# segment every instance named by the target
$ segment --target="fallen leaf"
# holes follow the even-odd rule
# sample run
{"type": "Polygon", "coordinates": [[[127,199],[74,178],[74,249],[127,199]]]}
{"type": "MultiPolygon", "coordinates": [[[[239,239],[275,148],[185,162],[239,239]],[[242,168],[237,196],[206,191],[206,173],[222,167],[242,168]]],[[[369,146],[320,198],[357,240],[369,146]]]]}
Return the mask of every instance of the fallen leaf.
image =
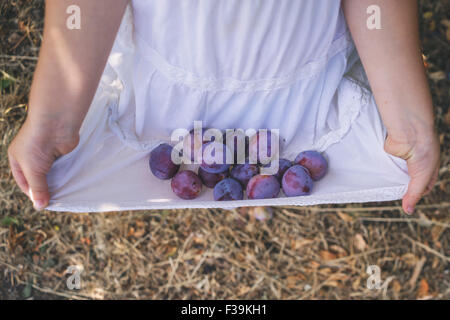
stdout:
{"type": "Polygon", "coordinates": [[[439,265],[440,261],[437,257],[435,257],[432,264],[432,269],[436,269],[439,265]]]}
{"type": "Polygon", "coordinates": [[[243,261],[245,261],[245,256],[241,253],[240,252],[236,254],[236,259],[242,262],[243,261]]]}
{"type": "Polygon", "coordinates": [[[441,21],[442,26],[443,25],[447,28],[446,31],[446,35],[447,41],[449,41],[450,43],[450,20],[445,19],[441,21]]]}
{"type": "Polygon", "coordinates": [[[331,245],[329,249],[335,253],[336,253],[337,257],[339,258],[347,256],[347,254],[346,250],[341,247],[337,245],[331,245]]]}
{"type": "Polygon", "coordinates": [[[193,243],[196,245],[203,245],[205,242],[205,240],[203,236],[201,235],[199,236],[195,236],[193,239],[193,243]]]}
{"type": "Polygon", "coordinates": [[[399,293],[401,291],[402,287],[399,281],[398,280],[394,280],[393,283],[393,290],[395,293],[399,293]]]}
{"type": "Polygon", "coordinates": [[[145,228],[139,228],[139,230],[138,228],[134,234],[134,237],[139,238],[141,238],[145,233],[145,228]]]}
{"type": "Polygon", "coordinates": [[[288,288],[292,288],[296,287],[298,282],[305,279],[303,275],[291,275],[286,278],[286,285],[288,288]]]}
{"type": "Polygon", "coordinates": [[[290,245],[291,246],[291,250],[297,250],[301,248],[314,242],[314,240],[308,239],[292,239],[290,245]]]}
{"type": "Polygon", "coordinates": [[[434,243],[436,247],[440,248],[441,244],[440,245],[439,239],[441,235],[444,231],[445,230],[444,227],[440,226],[433,226],[431,230],[431,236],[434,243]]]}
{"type": "Polygon", "coordinates": [[[128,231],[127,238],[134,236],[135,231],[134,227],[130,227],[128,231]]]}
{"type": "Polygon", "coordinates": [[[327,276],[331,273],[332,273],[332,269],[330,268],[322,268],[319,270],[319,274],[321,274],[327,276]]]}
{"type": "Polygon", "coordinates": [[[429,31],[434,31],[436,28],[436,23],[434,20],[430,22],[429,27],[429,31]]]}
{"type": "Polygon", "coordinates": [[[433,17],[433,13],[432,11],[428,11],[424,13],[423,16],[424,19],[431,19],[433,17]]]}
{"type": "Polygon", "coordinates": [[[358,277],[355,281],[353,281],[352,285],[352,289],[355,291],[357,291],[359,288],[361,280],[362,279],[358,277]]]}
{"type": "Polygon", "coordinates": [[[175,246],[170,246],[172,247],[168,247],[167,250],[166,256],[169,257],[173,256],[177,251],[177,247],[175,246]]]}
{"type": "Polygon", "coordinates": [[[438,81],[446,79],[446,75],[445,72],[441,71],[437,71],[435,72],[430,72],[428,75],[431,80],[438,81]]]}
{"type": "Polygon", "coordinates": [[[270,220],[273,216],[273,210],[269,207],[264,207],[258,206],[260,207],[254,207],[250,208],[248,212],[249,216],[250,216],[257,220],[262,221],[270,220]]]}
{"type": "Polygon", "coordinates": [[[419,284],[418,291],[417,289],[416,296],[418,299],[423,298],[428,295],[429,290],[429,286],[426,280],[427,279],[422,279],[419,284]]]}
{"type": "Polygon", "coordinates": [[[339,287],[339,283],[338,281],[330,280],[328,281],[326,281],[324,285],[324,286],[333,287],[339,287]]]}
{"type": "Polygon", "coordinates": [[[413,266],[417,264],[418,259],[414,254],[410,253],[406,253],[401,256],[401,260],[405,262],[408,266],[413,266]]]}
{"type": "Polygon", "coordinates": [[[239,295],[243,295],[249,292],[251,288],[247,286],[244,286],[240,288],[238,294],[239,295]]]}
{"type": "Polygon", "coordinates": [[[450,126],[450,109],[449,109],[444,117],[444,121],[447,126],[450,126]]]}
{"type": "Polygon", "coordinates": [[[348,222],[352,222],[354,221],[353,217],[352,217],[349,215],[343,212],[338,211],[337,214],[343,221],[348,222]]]}
{"type": "Polygon", "coordinates": [[[328,251],[324,250],[323,249],[320,253],[321,258],[326,261],[328,261],[336,259],[336,255],[328,251]]]}
{"type": "Polygon", "coordinates": [[[366,249],[367,245],[362,235],[358,233],[358,234],[355,235],[353,241],[355,247],[360,251],[364,251],[366,249]]]}

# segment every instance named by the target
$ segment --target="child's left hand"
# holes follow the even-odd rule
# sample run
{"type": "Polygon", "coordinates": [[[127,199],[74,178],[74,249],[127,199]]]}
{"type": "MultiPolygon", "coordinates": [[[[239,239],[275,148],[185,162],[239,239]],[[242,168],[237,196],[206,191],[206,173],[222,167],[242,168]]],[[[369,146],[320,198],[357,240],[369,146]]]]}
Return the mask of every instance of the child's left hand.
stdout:
{"type": "Polygon", "coordinates": [[[428,194],[432,189],[438,178],[440,151],[439,143],[437,135],[430,129],[427,134],[424,132],[420,133],[415,130],[411,130],[410,134],[406,135],[402,138],[398,138],[388,135],[384,148],[387,153],[401,158],[407,161],[408,171],[411,178],[409,183],[407,192],[404,196],[402,206],[404,211],[409,214],[412,214],[415,206],[422,196],[428,194]]]}

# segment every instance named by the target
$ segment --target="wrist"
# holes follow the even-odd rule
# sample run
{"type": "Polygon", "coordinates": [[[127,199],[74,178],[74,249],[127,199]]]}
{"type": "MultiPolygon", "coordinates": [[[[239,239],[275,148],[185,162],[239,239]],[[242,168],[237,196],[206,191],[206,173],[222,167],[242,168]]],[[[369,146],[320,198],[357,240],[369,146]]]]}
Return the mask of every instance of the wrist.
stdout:
{"type": "Polygon", "coordinates": [[[402,117],[391,123],[387,122],[385,125],[390,138],[396,141],[404,143],[413,144],[418,141],[425,140],[429,137],[435,135],[435,130],[434,123],[433,119],[427,119],[423,117],[417,117],[411,114],[407,114],[402,117]]]}
{"type": "Polygon", "coordinates": [[[62,114],[57,112],[42,114],[29,112],[25,121],[24,126],[30,130],[33,134],[47,140],[50,144],[59,145],[71,145],[78,142],[79,138],[79,130],[81,126],[81,122],[77,119],[70,116],[70,114],[62,114]]]}

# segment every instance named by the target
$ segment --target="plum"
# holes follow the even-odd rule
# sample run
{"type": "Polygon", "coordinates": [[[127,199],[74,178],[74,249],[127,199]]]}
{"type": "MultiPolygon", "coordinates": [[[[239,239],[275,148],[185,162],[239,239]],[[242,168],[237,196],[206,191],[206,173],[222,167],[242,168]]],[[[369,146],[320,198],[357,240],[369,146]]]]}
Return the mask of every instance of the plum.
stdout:
{"type": "Polygon", "coordinates": [[[214,188],[215,185],[222,180],[228,177],[229,175],[229,171],[227,171],[220,173],[210,173],[204,170],[203,168],[199,167],[198,171],[198,175],[202,181],[205,186],[209,188],[214,188]]]}
{"type": "Polygon", "coordinates": [[[244,131],[240,129],[234,131],[228,132],[223,133],[223,140],[231,152],[233,152],[233,164],[243,164],[248,155],[249,138],[246,136],[244,131]]]}
{"type": "Polygon", "coordinates": [[[304,167],[309,171],[311,178],[315,181],[319,180],[324,177],[328,169],[328,165],[326,160],[322,154],[316,151],[308,150],[309,151],[304,151],[298,154],[293,163],[300,165],[304,167]]]}
{"type": "Polygon", "coordinates": [[[188,200],[196,198],[200,193],[202,189],[202,182],[198,176],[193,172],[189,170],[184,170],[177,173],[171,181],[171,187],[174,193],[179,197],[183,199],[188,200]]]}
{"type": "Polygon", "coordinates": [[[178,171],[180,166],[173,163],[171,155],[172,153],[173,147],[168,144],[164,143],[158,146],[151,151],[150,156],[149,163],[150,169],[154,176],[160,179],[165,180],[172,178],[178,171]]]}
{"type": "Polygon", "coordinates": [[[273,161],[278,161],[278,171],[274,174],[273,174],[279,181],[281,184],[282,178],[287,169],[291,167],[292,165],[291,161],[288,160],[283,158],[281,158],[277,160],[274,160],[270,163],[263,166],[264,167],[270,167],[273,161]]]}
{"type": "Polygon", "coordinates": [[[272,159],[278,155],[279,147],[279,139],[278,135],[270,130],[265,131],[267,132],[259,131],[249,139],[249,146],[248,148],[249,156],[252,161],[252,163],[254,159],[259,163],[266,164],[272,159]],[[268,140],[264,143],[263,139],[268,140]]]}
{"type": "Polygon", "coordinates": [[[202,162],[200,166],[201,168],[210,173],[220,173],[224,172],[228,170],[231,164],[226,163],[227,155],[230,151],[225,144],[213,141],[207,143],[203,145],[203,153],[202,162]]]}
{"type": "Polygon", "coordinates": [[[311,193],[313,185],[313,181],[309,174],[309,171],[304,167],[300,165],[294,165],[287,170],[284,174],[282,180],[282,187],[284,192],[286,196],[291,197],[297,196],[308,195],[311,193]]]}
{"type": "Polygon", "coordinates": [[[213,192],[215,201],[219,201],[243,200],[243,188],[239,182],[231,178],[226,178],[217,183],[215,187],[213,192]]]}
{"type": "Polygon", "coordinates": [[[263,175],[259,174],[252,177],[249,181],[247,185],[246,191],[248,199],[263,199],[274,198],[278,196],[280,189],[280,184],[276,177],[269,175],[263,175]]]}
{"type": "Polygon", "coordinates": [[[242,164],[234,165],[231,170],[230,176],[236,180],[240,182],[244,189],[246,187],[248,183],[251,178],[259,173],[259,168],[257,165],[253,164],[245,163],[247,164],[242,164]]]}
{"type": "Polygon", "coordinates": [[[200,154],[202,145],[208,142],[203,139],[203,135],[204,133],[207,129],[200,128],[202,129],[195,132],[192,128],[187,136],[184,138],[183,145],[183,149],[184,153],[187,158],[185,159],[189,159],[189,155],[190,155],[190,159],[192,163],[199,163],[198,159],[200,158],[200,154]]]}

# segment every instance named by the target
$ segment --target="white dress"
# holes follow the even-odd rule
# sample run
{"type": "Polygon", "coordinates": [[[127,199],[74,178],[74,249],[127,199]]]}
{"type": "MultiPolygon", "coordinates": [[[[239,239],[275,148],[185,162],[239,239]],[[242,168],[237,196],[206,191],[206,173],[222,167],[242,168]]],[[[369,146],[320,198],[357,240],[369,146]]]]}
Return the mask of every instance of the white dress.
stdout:
{"type": "Polygon", "coordinates": [[[339,0],[133,0],[124,18],[96,95],[80,131],[80,143],[74,151],[57,160],[48,176],[52,196],[49,209],[69,211],[101,211],[163,208],[226,207],[257,205],[305,205],[325,203],[380,201],[399,199],[404,194],[409,179],[404,161],[386,154],[382,147],[386,134],[344,19],[339,0]],[[169,181],[161,181],[152,176],[148,167],[149,151],[160,143],[170,141],[170,133],[177,128],[192,129],[194,121],[203,121],[204,127],[226,129],[268,128],[280,130],[282,157],[293,160],[300,151],[312,149],[324,152],[329,160],[329,172],[324,179],[316,183],[312,195],[303,197],[214,202],[211,189],[205,187],[200,197],[194,200],[181,200],[172,193],[169,181]]]}

